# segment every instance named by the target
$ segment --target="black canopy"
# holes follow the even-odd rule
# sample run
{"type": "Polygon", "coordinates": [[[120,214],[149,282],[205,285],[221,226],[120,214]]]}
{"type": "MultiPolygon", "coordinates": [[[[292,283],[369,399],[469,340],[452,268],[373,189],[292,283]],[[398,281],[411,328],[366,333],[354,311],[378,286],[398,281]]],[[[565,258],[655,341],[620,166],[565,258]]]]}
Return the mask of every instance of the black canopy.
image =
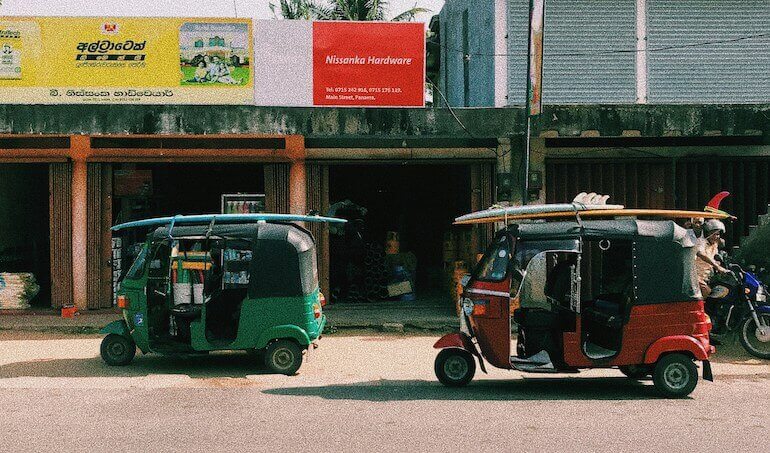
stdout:
{"type": "MultiPolygon", "coordinates": [[[[241,240],[249,243],[252,257],[249,269],[249,285],[248,292],[250,298],[279,297],[296,297],[310,294],[318,288],[318,279],[315,246],[312,235],[306,230],[293,223],[270,223],[232,224],[214,225],[210,233],[211,239],[241,240]]],[[[177,226],[172,229],[173,239],[206,237],[209,230],[209,225],[196,225],[194,226],[177,226]]],[[[151,233],[152,241],[160,241],[168,238],[168,227],[160,227],[151,233]]]]}
{"type": "Polygon", "coordinates": [[[599,220],[559,222],[520,224],[513,225],[508,229],[518,240],[527,241],[553,239],[605,239],[628,240],[633,242],[633,259],[635,304],[650,304],[701,299],[695,268],[696,240],[694,233],[679,226],[675,222],[668,220],[651,221],[631,219],[620,220],[599,220]]]}

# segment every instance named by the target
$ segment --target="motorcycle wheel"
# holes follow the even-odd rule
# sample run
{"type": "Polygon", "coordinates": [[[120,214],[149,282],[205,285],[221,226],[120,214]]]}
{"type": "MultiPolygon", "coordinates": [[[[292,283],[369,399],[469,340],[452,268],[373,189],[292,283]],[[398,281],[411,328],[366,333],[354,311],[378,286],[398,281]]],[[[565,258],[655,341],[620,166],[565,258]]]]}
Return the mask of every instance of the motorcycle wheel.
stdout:
{"type": "Polygon", "coordinates": [[[758,313],[758,317],[764,321],[767,327],[764,328],[764,332],[760,331],[759,327],[751,316],[747,317],[742,323],[740,327],[740,342],[747,352],[756,357],[764,359],[770,359],[770,314],[764,313],[758,313]]]}

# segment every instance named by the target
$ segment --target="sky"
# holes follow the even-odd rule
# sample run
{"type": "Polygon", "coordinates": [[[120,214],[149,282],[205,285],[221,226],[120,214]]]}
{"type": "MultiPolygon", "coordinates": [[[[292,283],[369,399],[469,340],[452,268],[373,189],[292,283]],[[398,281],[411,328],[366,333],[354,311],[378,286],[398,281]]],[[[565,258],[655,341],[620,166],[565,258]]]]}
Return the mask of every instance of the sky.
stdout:
{"type": "MultiPolygon", "coordinates": [[[[271,0],[102,0],[2,0],[0,15],[93,16],[169,16],[192,17],[235,17],[236,8],[238,17],[249,17],[257,19],[269,19],[274,18],[268,6],[271,0]]],[[[429,8],[432,12],[418,16],[417,21],[429,22],[431,15],[438,14],[445,0],[389,0],[389,18],[414,6],[417,1],[418,6],[429,8]]]]}

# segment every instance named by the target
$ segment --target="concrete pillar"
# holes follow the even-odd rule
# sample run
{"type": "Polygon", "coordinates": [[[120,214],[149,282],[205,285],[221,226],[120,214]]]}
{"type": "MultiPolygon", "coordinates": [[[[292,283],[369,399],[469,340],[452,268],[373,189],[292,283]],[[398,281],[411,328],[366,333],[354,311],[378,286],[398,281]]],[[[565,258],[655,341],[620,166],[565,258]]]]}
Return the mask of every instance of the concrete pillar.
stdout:
{"type": "Polygon", "coordinates": [[[306,214],[307,212],[306,175],[305,160],[295,160],[291,162],[289,173],[289,189],[290,211],[293,214],[306,214]]]}
{"type": "Polygon", "coordinates": [[[307,186],[305,161],[306,153],[303,136],[294,136],[286,136],[286,154],[291,160],[289,175],[289,195],[290,213],[303,215],[307,213],[307,186]]]}
{"type": "Polygon", "coordinates": [[[90,138],[85,136],[72,136],[71,141],[71,148],[73,161],[72,182],[72,262],[73,284],[73,300],[78,310],[87,310],[87,265],[86,261],[87,243],[87,166],[86,159],[90,146],[90,138]]]}

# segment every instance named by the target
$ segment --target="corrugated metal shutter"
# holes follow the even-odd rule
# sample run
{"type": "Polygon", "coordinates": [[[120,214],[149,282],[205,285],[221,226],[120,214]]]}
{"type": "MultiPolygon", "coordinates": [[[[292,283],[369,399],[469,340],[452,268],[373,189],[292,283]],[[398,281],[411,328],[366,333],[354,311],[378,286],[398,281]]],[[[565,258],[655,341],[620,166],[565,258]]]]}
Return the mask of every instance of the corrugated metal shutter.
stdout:
{"type": "MultiPolygon", "coordinates": [[[[471,166],[470,190],[471,192],[471,211],[476,211],[488,208],[494,204],[495,180],[495,164],[479,163],[471,166]]],[[[481,253],[487,246],[494,236],[494,224],[483,224],[474,226],[472,236],[473,246],[477,253],[481,253]]]]}
{"type": "Polygon", "coordinates": [[[290,165],[281,163],[279,164],[266,164],[264,168],[266,203],[266,211],[272,213],[290,213],[289,182],[289,177],[290,165]]]}
{"type": "Polygon", "coordinates": [[[508,39],[508,101],[509,105],[523,105],[525,101],[527,57],[528,34],[528,12],[529,4],[528,0],[509,0],[507,15],[508,39]]]}
{"type": "Polygon", "coordinates": [[[51,163],[49,169],[50,211],[50,245],[51,267],[51,292],[52,306],[56,308],[73,304],[72,246],[72,163],[51,163]]]}
{"type": "Polygon", "coordinates": [[[584,160],[546,159],[546,202],[550,203],[570,201],[580,191],[591,191],[611,194],[610,201],[631,207],[646,208],[672,208],[701,210],[714,194],[724,190],[732,193],[723,203],[722,208],[739,217],[727,230],[726,241],[736,245],[738,237],[748,234],[749,226],[756,224],[758,215],[764,214],[770,201],[770,158],[721,158],[707,157],[660,161],[598,160],[584,160]]]}
{"type": "Polygon", "coordinates": [[[112,252],[110,228],[112,221],[112,170],[110,164],[94,163],[89,163],[87,177],[87,236],[88,246],[86,259],[87,267],[87,305],[88,309],[108,308],[112,306],[112,279],[111,256],[112,252]]]}
{"type": "MultiPolygon", "coordinates": [[[[732,103],[767,102],[770,98],[770,37],[735,42],[648,52],[648,102],[653,103],[732,103]]],[[[769,33],[770,29],[770,0],[677,0],[647,0],[648,49],[733,39],[744,36],[769,33]]]]}
{"type": "Polygon", "coordinates": [[[723,190],[729,191],[732,195],[725,199],[721,207],[738,218],[727,230],[727,241],[732,244],[737,244],[737,237],[748,234],[749,226],[756,224],[758,215],[764,214],[770,201],[770,159],[766,158],[709,158],[678,160],[676,169],[677,208],[701,210],[712,196],[723,190]]]}
{"type": "MultiPolygon", "coordinates": [[[[329,210],[329,166],[321,164],[306,164],[306,185],[307,207],[309,211],[317,211],[323,215],[329,210]]],[[[321,291],[329,297],[330,295],[329,265],[330,261],[329,242],[329,234],[328,227],[322,223],[310,223],[308,226],[316,241],[317,258],[321,291]]]]}
{"type": "MultiPolygon", "coordinates": [[[[609,104],[634,103],[636,99],[636,58],[633,52],[598,55],[597,52],[636,49],[636,11],[635,0],[598,1],[594,0],[546,0],[546,9],[544,49],[543,103],[548,104],[564,104],[605,103],[609,104]],[[590,55],[563,55],[576,53],[590,55]]],[[[525,95],[528,17],[528,0],[510,0],[508,9],[509,45],[509,103],[514,104],[523,104],[525,95]]]]}
{"type": "Polygon", "coordinates": [[[570,202],[579,192],[593,192],[611,195],[608,202],[622,204],[630,208],[673,208],[675,204],[674,196],[673,175],[674,169],[670,161],[650,160],[633,161],[629,160],[603,160],[583,159],[577,160],[555,159],[546,159],[546,203],[570,202]]]}

